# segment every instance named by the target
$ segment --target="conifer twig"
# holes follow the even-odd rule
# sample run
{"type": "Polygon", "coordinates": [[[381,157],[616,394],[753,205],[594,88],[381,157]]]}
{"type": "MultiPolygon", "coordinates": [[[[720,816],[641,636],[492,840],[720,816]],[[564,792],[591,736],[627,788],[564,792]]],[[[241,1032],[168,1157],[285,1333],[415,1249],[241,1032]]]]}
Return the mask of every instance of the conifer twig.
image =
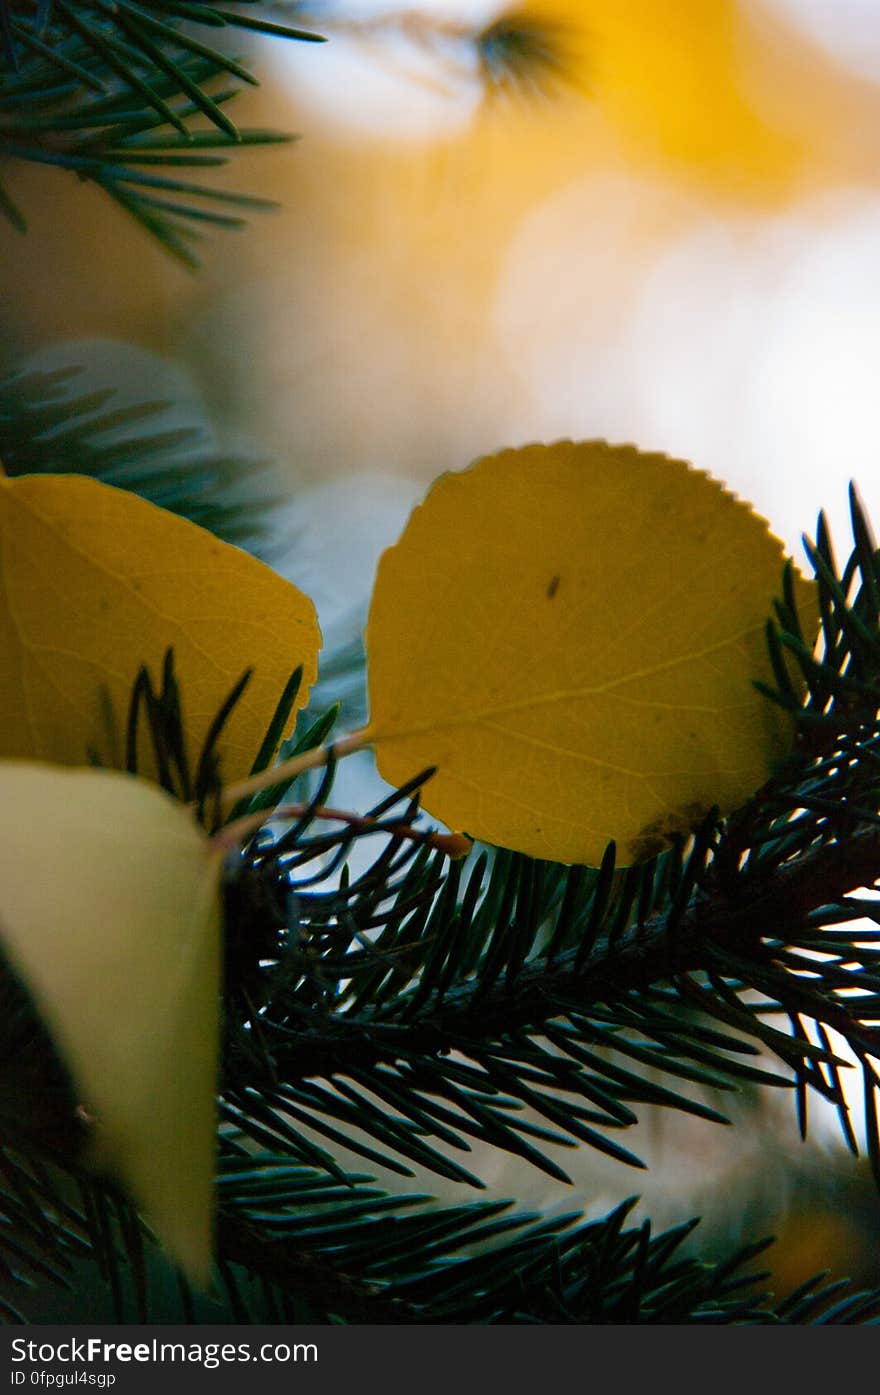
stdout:
{"type": "MultiPolygon", "coordinates": [[[[586,1008],[705,967],[711,948],[747,955],[764,936],[774,932],[776,921],[799,922],[810,912],[833,904],[860,886],[874,887],[880,875],[880,830],[875,825],[854,833],[846,842],[822,846],[775,870],[733,901],[715,878],[690,905],[672,931],[665,911],[657,912],[642,925],[629,927],[613,945],[599,943],[580,969],[576,969],[577,948],[561,953],[551,965],[542,957],[524,965],[512,985],[504,974],[488,989],[476,979],[451,987],[437,1006],[429,1005],[405,1024],[395,1022],[385,1034],[378,1026],[365,1038],[362,1024],[342,1018],[300,1035],[284,1070],[301,1078],[343,1068],[350,1048],[352,1063],[362,1067],[398,1058],[401,1053],[446,1050],[452,1040],[485,1040],[498,1032],[506,1033],[536,1026],[566,1012],[566,1005],[586,1008]]],[[[880,1029],[858,1022],[852,1001],[827,999],[822,1021],[869,1054],[880,1054],[880,1029]]],[[[791,974],[791,986],[795,990],[799,980],[791,974]]]]}
{"type": "Polygon", "coordinates": [[[370,744],[372,737],[370,729],[365,727],[326,746],[315,747],[236,783],[225,787],[221,796],[221,803],[224,808],[233,808],[240,800],[282,783],[292,783],[300,774],[326,766],[331,757],[337,760],[364,748],[370,744]]]}
{"type": "Polygon", "coordinates": [[[379,832],[425,845],[446,853],[453,860],[467,856],[473,846],[471,840],[464,835],[417,829],[404,821],[386,822],[370,816],[358,815],[352,812],[303,802],[280,805],[271,810],[263,810],[248,814],[223,826],[214,837],[215,846],[229,850],[240,847],[246,839],[273,820],[282,819],[298,819],[307,814],[313,818],[346,823],[355,833],[379,832]]]}

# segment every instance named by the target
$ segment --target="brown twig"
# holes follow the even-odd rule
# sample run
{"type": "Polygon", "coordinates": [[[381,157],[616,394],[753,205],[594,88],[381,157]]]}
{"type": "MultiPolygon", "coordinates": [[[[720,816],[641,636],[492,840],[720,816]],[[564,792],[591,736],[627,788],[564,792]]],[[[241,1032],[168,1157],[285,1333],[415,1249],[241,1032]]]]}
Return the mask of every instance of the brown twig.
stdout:
{"type": "Polygon", "coordinates": [[[224,826],[214,837],[215,846],[228,852],[239,847],[253,834],[270,822],[280,819],[298,819],[308,815],[318,819],[343,822],[357,833],[379,832],[425,845],[445,853],[452,861],[466,857],[472,847],[472,841],[464,835],[417,829],[405,821],[385,822],[376,818],[320,805],[316,806],[306,803],[292,803],[246,815],[224,826]]]}

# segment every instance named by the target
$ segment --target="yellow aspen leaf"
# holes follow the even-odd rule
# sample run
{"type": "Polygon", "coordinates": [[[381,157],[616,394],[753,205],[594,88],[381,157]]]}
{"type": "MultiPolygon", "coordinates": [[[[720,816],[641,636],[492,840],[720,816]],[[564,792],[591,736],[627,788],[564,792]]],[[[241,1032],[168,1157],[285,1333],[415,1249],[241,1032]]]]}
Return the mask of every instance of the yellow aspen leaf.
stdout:
{"type": "Polygon", "coordinates": [[[211,1261],[220,949],[220,850],[208,840],[187,808],[147,781],[116,772],[55,767],[22,761],[0,761],[0,942],[31,992],[69,1070],[86,1115],[94,1120],[95,1157],[103,1169],[112,1170],[142,1209],[166,1247],[194,1282],[206,1284],[211,1261]]]}
{"type": "Polygon", "coordinates": [[[311,600],[267,566],[195,525],[127,492],[78,475],[29,475],[0,481],[0,758],[21,757],[83,765],[92,749],[106,766],[123,764],[124,724],[132,686],[141,663],[158,675],[166,649],[173,645],[191,759],[196,759],[215,713],[245,668],[253,667],[252,679],[232,714],[220,740],[223,779],[232,780],[248,772],[289,674],[301,663],[304,673],[296,704],[303,706],[316,673],[320,636],[311,600]]]}
{"type": "MultiPolygon", "coordinates": [[[[454,829],[537,857],[598,865],[608,840],[616,839],[621,861],[637,861],[688,829],[713,805],[728,813],[757,790],[790,747],[792,732],[786,715],[754,689],[753,679],[773,681],[763,631],[781,580],[784,550],[763,520],[710,477],[675,459],[599,442],[561,443],[502,452],[440,479],[413,513],[401,538],[380,560],[367,631],[371,717],[364,736],[374,743],[380,773],[397,785],[429,765],[438,769],[425,788],[426,809],[454,829]]],[[[813,587],[797,578],[805,602],[813,587]]]]}

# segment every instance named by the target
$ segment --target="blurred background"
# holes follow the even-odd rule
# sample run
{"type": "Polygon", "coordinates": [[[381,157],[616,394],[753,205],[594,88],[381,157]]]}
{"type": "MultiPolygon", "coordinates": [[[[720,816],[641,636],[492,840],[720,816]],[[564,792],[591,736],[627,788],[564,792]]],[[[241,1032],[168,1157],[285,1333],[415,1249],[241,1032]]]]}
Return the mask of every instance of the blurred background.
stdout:
{"type": "MultiPolygon", "coordinates": [[[[299,132],[299,142],[244,154],[221,179],[278,201],[281,209],[207,243],[198,277],[177,267],[93,187],[55,171],[23,170],[13,187],[32,224],[26,239],[0,227],[0,287],[5,328],[0,369],[82,364],[81,386],[114,385],[125,401],[167,399],[166,425],[199,425],[209,446],[272,467],[276,564],[315,598],[330,653],[356,649],[377,558],[432,478],[499,447],[566,436],[624,441],[688,458],[752,501],[794,553],[824,506],[842,554],[847,552],[846,483],[854,477],[872,514],[880,519],[880,0],[530,0],[513,12],[490,0],[439,0],[395,6],[375,0],[278,7],[330,37],[323,47],[256,40],[248,57],[264,84],[235,103],[238,122],[299,132]]],[[[697,1210],[729,1220],[734,1187],[744,1236],[781,1228],[786,1242],[776,1263],[794,1279],[825,1265],[877,1281],[878,1205],[862,1166],[843,1156],[835,1126],[817,1103],[813,1143],[800,1145],[789,1097],[742,1101],[755,1127],[727,1130],[666,1114],[644,1123],[637,1142],[653,1169],[630,1180],[658,1221],[677,1221],[697,1210]]],[[[579,1160],[574,1197],[507,1159],[489,1158],[483,1171],[491,1185],[532,1202],[580,1201],[597,1214],[621,1198],[621,1169],[592,1155],[579,1160]]],[[[336,800],[363,807],[372,775],[365,759],[342,769],[336,800]]],[[[332,666],[322,691],[333,697],[332,666]]]]}

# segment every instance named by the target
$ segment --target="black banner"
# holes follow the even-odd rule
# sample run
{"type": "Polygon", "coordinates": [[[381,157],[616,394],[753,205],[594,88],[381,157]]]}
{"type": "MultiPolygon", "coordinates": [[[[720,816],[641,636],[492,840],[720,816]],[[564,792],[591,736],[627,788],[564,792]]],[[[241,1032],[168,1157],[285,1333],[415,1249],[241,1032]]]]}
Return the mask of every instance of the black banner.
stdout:
{"type": "Polygon", "coordinates": [[[453,1327],[431,1326],[371,1327],[316,1326],[282,1327],[96,1325],[92,1327],[32,1326],[0,1330],[0,1393],[64,1390],[83,1393],[110,1390],[115,1395],[138,1395],[142,1392],[243,1390],[254,1394],[382,1389],[383,1395],[473,1391],[486,1395],[523,1391],[546,1395],[548,1390],[590,1391],[600,1385],[625,1392],[644,1382],[651,1388],[662,1374],[673,1382],[676,1394],[691,1388],[705,1395],[723,1352],[724,1385],[742,1387],[760,1371],[762,1385],[778,1374],[804,1381],[807,1388],[830,1378],[844,1353],[851,1359],[854,1341],[870,1357],[855,1334],[820,1337],[820,1329],[673,1327],[453,1327]]]}

